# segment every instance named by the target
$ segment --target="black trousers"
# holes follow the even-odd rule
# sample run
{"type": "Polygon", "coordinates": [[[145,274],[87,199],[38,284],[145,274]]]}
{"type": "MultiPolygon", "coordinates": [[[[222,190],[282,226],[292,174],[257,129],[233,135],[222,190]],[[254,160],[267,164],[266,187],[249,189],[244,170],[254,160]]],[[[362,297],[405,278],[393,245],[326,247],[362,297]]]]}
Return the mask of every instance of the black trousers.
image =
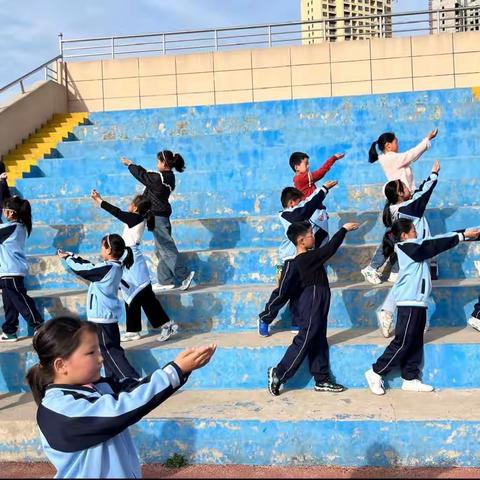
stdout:
{"type": "Polygon", "coordinates": [[[35,331],[44,321],[38,311],[32,298],[28,296],[27,292],[24,285],[24,276],[12,276],[0,278],[0,287],[2,290],[2,294],[5,316],[5,321],[2,326],[3,332],[10,335],[17,333],[19,322],[19,313],[27,321],[30,328],[35,331]]]}
{"type": "Polygon", "coordinates": [[[473,312],[472,312],[471,316],[476,317],[474,318],[480,319],[480,296],[478,300],[478,301],[474,306],[473,312]]]}
{"type": "Polygon", "coordinates": [[[289,302],[293,320],[301,328],[277,366],[277,376],[283,384],[295,374],[305,358],[308,356],[310,372],[317,383],[325,381],[330,377],[329,364],[329,346],[326,336],[328,315],[331,295],[328,287],[309,286],[305,288],[296,302],[289,302]]]}
{"type": "Polygon", "coordinates": [[[420,379],[420,366],[423,360],[424,330],[426,322],[426,317],[427,309],[424,307],[405,307],[398,307],[397,319],[394,338],[385,351],[372,366],[374,372],[382,376],[386,374],[395,367],[400,367],[402,378],[406,380],[420,379]]]}
{"type": "Polygon", "coordinates": [[[126,308],[126,332],[140,332],[142,328],[141,321],[141,310],[143,309],[149,321],[153,328],[157,328],[165,324],[170,320],[153,291],[151,283],[136,295],[129,305],[125,304],[126,308]]]}
{"type": "Polygon", "coordinates": [[[140,378],[140,376],[126,358],[124,349],[120,346],[120,333],[118,323],[97,323],[100,348],[103,359],[106,376],[111,376],[119,380],[123,380],[126,378],[140,378]]]}

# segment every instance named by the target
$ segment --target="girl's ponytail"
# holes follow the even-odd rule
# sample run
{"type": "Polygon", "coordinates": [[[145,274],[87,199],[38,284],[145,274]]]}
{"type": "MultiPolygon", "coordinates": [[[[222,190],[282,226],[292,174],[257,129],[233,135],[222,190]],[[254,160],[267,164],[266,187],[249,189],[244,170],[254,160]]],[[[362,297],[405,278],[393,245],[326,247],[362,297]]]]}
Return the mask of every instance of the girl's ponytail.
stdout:
{"type": "Polygon", "coordinates": [[[391,205],[398,203],[398,191],[403,192],[403,183],[399,180],[394,180],[387,183],[384,187],[384,193],[387,200],[384,207],[382,216],[382,220],[386,228],[390,228],[393,222],[391,213],[390,209],[391,205]]]}
{"type": "Polygon", "coordinates": [[[33,398],[37,405],[40,404],[45,392],[45,387],[49,384],[53,382],[53,371],[50,369],[46,369],[38,363],[30,368],[26,376],[26,380],[32,392],[33,398]]]}
{"type": "Polygon", "coordinates": [[[31,206],[28,200],[21,199],[18,195],[5,200],[4,205],[4,209],[9,209],[15,212],[16,220],[22,223],[25,227],[27,231],[28,236],[30,236],[32,229],[32,219],[31,206]]]}
{"type": "Polygon", "coordinates": [[[134,263],[134,258],[132,249],[129,247],[125,247],[125,251],[123,255],[121,260],[122,264],[122,266],[124,266],[128,269],[132,268],[131,267],[134,263]]]}
{"type": "Polygon", "coordinates": [[[396,242],[397,244],[401,239],[401,235],[410,232],[414,222],[408,219],[402,218],[393,223],[391,229],[387,230],[384,235],[382,242],[382,251],[385,257],[385,258],[389,258],[394,252],[394,248],[396,242]]]}
{"type": "Polygon", "coordinates": [[[376,147],[377,143],[377,141],[373,141],[369,150],[369,163],[373,163],[377,161],[378,159],[378,155],[376,147]]]}
{"type": "Polygon", "coordinates": [[[175,169],[180,173],[185,170],[185,162],[182,156],[178,153],[173,153],[169,150],[164,150],[157,153],[157,159],[167,164],[170,169],[175,169]]]}

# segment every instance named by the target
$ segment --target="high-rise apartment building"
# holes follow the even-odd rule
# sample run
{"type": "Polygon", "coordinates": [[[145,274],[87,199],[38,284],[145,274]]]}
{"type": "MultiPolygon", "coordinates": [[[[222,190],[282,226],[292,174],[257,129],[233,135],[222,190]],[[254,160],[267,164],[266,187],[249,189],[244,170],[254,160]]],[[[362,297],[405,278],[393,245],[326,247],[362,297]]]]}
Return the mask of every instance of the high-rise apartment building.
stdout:
{"type": "Polygon", "coordinates": [[[303,22],[318,20],[325,20],[325,22],[303,24],[302,43],[307,44],[318,43],[324,41],[336,41],[362,39],[374,37],[390,37],[392,32],[391,17],[377,17],[381,15],[390,15],[392,8],[392,0],[301,0],[301,18],[303,22]],[[378,15],[377,16],[372,18],[354,18],[357,17],[366,17],[378,15]],[[339,18],[345,18],[349,20],[335,20],[339,18]]]}
{"type": "Polygon", "coordinates": [[[454,32],[474,30],[480,30],[480,9],[459,9],[462,7],[480,7],[480,0],[429,0],[429,10],[431,10],[430,19],[430,28],[432,33],[439,32],[454,32]],[[453,11],[444,11],[449,9],[456,9],[453,11]]]}

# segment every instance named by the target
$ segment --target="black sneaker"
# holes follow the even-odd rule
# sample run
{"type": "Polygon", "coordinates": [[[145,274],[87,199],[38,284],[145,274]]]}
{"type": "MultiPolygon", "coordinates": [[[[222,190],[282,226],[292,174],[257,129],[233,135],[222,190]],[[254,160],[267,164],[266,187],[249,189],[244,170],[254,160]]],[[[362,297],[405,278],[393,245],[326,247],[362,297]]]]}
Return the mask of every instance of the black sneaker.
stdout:
{"type": "Polygon", "coordinates": [[[330,380],[330,379],[323,382],[316,382],[315,385],[314,390],[320,392],[332,392],[337,393],[341,392],[345,390],[345,388],[343,385],[337,384],[330,380]]]}
{"type": "Polygon", "coordinates": [[[271,366],[268,370],[268,392],[274,396],[279,396],[280,394],[280,389],[281,383],[277,376],[276,372],[276,368],[272,367],[271,366]]]}

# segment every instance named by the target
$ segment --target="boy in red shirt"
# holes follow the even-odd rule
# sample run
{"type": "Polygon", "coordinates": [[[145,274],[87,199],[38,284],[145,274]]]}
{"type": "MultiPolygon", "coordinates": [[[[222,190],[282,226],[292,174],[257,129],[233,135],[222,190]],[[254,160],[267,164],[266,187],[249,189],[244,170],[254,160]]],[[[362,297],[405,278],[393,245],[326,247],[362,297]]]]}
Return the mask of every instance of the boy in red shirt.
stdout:
{"type": "Polygon", "coordinates": [[[295,173],[293,180],[294,186],[304,194],[303,199],[309,196],[316,190],[315,182],[323,178],[336,161],[344,157],[345,153],[337,153],[333,155],[318,169],[310,173],[309,166],[309,157],[306,153],[300,152],[295,152],[290,156],[289,163],[292,169],[295,173]]]}

